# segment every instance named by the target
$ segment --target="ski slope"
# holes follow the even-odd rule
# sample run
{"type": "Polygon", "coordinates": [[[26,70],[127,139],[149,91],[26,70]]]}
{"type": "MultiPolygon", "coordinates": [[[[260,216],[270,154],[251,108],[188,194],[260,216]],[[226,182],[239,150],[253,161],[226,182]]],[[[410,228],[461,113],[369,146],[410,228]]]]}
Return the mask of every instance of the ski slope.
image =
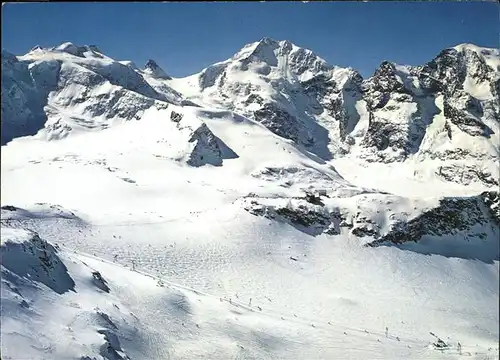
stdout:
{"type": "Polygon", "coordinates": [[[379,172],[373,178],[356,163],[329,163],[267,130],[264,126],[228,111],[171,105],[166,109],[148,108],[140,121],[132,121],[95,132],[82,132],[57,141],[47,141],[36,136],[15,139],[1,149],[1,205],[17,207],[2,209],[2,259],[32,256],[20,249],[30,248],[32,234],[28,230],[57,247],[49,252],[68,269],[51,274],[53,281],[71,278],[75,285],[59,294],[34,275],[27,264],[38,259],[35,255],[25,262],[2,262],[2,358],[66,359],[70,358],[141,359],[425,359],[498,358],[498,329],[499,259],[487,261],[472,258],[432,255],[393,246],[363,247],[363,240],[345,233],[312,235],[286,223],[253,215],[244,209],[247,198],[293,203],[306,189],[327,189],[326,207],[345,205],[383,223],[388,217],[388,202],[396,213],[416,214],[434,205],[441,196],[467,193],[467,187],[452,188],[436,178],[430,192],[411,195],[414,184],[401,176],[398,190],[390,186],[394,172],[379,172]],[[204,124],[226,146],[220,153],[222,165],[189,166],[188,160],[197,147],[187,140],[204,124]],[[430,345],[436,340],[430,331],[451,345],[446,351],[438,351],[430,345]],[[109,293],[96,286],[91,272],[98,271],[106,281],[109,293]],[[183,114],[179,123],[171,122],[172,112],[183,114]]]}

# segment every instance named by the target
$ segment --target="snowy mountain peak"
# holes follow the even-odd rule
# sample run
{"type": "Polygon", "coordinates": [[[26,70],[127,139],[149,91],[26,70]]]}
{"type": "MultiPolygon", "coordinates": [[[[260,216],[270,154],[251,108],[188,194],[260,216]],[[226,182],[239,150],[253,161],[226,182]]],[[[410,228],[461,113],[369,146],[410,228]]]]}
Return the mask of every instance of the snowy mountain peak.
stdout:
{"type": "Polygon", "coordinates": [[[473,44],[464,43],[456,46],[452,48],[460,53],[467,54],[465,53],[473,54],[483,61],[490,67],[496,71],[500,71],[500,49],[494,48],[487,48],[478,46],[473,44]]]}
{"type": "Polygon", "coordinates": [[[171,79],[171,77],[167,75],[167,74],[154,60],[150,59],[149,59],[145,65],[144,72],[155,78],[158,78],[167,80],[171,79]]]}
{"type": "Polygon", "coordinates": [[[274,39],[270,37],[263,37],[258,43],[259,45],[262,44],[274,46],[278,46],[280,42],[280,41],[274,39]]]}
{"type": "Polygon", "coordinates": [[[489,48],[478,46],[474,44],[470,43],[462,43],[453,47],[453,49],[455,49],[460,52],[467,50],[475,51],[484,55],[493,55],[500,56],[500,50],[496,48],[489,48]]]}
{"type": "Polygon", "coordinates": [[[50,140],[63,138],[74,132],[106,128],[113,123],[139,119],[145,110],[156,105],[165,107],[169,104],[182,104],[184,100],[181,94],[175,91],[162,80],[155,77],[166,76],[161,69],[150,64],[150,69],[156,70],[151,74],[138,70],[132,62],[118,61],[106,56],[94,45],[79,46],[67,42],[57,46],[45,49],[38,47],[25,55],[17,57],[4,51],[2,53],[2,145],[17,137],[36,134],[41,130],[39,135],[50,140]]]}
{"type": "Polygon", "coordinates": [[[39,45],[37,45],[33,47],[29,52],[41,51],[44,49],[39,45]]]}
{"type": "Polygon", "coordinates": [[[275,49],[276,48],[280,47],[280,43],[281,41],[268,37],[264,37],[258,41],[245,45],[242,49],[243,50],[247,49],[251,52],[252,52],[258,49],[269,48],[275,49]]]}
{"type": "Polygon", "coordinates": [[[262,124],[277,135],[293,140],[324,159],[332,158],[327,146],[332,138],[344,136],[344,126],[349,129],[353,128],[355,120],[349,121],[346,114],[354,113],[354,105],[361,77],[353,70],[332,66],[312,51],[298,46],[287,40],[277,40],[267,37],[259,41],[246,45],[230,59],[217,63],[186,79],[175,79],[173,86],[192,100],[198,103],[231,109],[262,124]],[[326,128],[316,120],[316,116],[337,128],[335,136],[329,138],[326,128]],[[343,98],[352,103],[346,111],[342,109],[343,98]]]}
{"type": "Polygon", "coordinates": [[[234,55],[232,59],[241,61],[246,64],[251,63],[264,63],[270,66],[280,68],[286,71],[288,67],[294,73],[300,75],[309,70],[315,73],[322,71],[328,71],[334,68],[312,51],[308,49],[300,47],[287,40],[276,40],[269,37],[263,37],[260,41],[246,45],[238,52],[234,55]]]}
{"type": "Polygon", "coordinates": [[[375,73],[376,76],[377,72],[381,72],[385,71],[390,70],[394,71],[395,69],[395,64],[389,61],[385,60],[379,65],[375,73]]]}
{"type": "MultiPolygon", "coordinates": [[[[48,50],[67,53],[71,55],[84,58],[88,58],[93,57],[102,58],[103,56],[102,52],[95,45],[91,45],[77,46],[70,42],[66,42],[48,50]]],[[[36,48],[35,46],[35,50],[39,50],[42,48],[36,48]]]]}
{"type": "Polygon", "coordinates": [[[298,47],[288,40],[277,40],[269,37],[265,37],[256,43],[256,49],[261,49],[266,47],[274,49],[279,49],[281,53],[289,53],[292,49],[294,47],[298,48],[298,47]]]}
{"type": "Polygon", "coordinates": [[[138,70],[138,68],[136,64],[132,61],[124,60],[126,61],[119,61],[119,63],[124,64],[122,65],[128,66],[135,70],[138,70]]]}
{"type": "Polygon", "coordinates": [[[244,46],[233,58],[237,59],[244,62],[262,62],[266,63],[271,66],[276,66],[277,62],[275,52],[279,47],[279,42],[273,39],[266,37],[257,42],[244,46]]]}
{"type": "Polygon", "coordinates": [[[290,49],[291,51],[292,46],[295,46],[291,42],[287,40],[284,40],[280,42],[281,45],[283,49],[290,49]]]}
{"type": "Polygon", "coordinates": [[[66,42],[53,48],[55,49],[54,50],[66,52],[75,54],[73,53],[77,52],[78,47],[73,44],[74,43],[68,42],[66,42]]]}

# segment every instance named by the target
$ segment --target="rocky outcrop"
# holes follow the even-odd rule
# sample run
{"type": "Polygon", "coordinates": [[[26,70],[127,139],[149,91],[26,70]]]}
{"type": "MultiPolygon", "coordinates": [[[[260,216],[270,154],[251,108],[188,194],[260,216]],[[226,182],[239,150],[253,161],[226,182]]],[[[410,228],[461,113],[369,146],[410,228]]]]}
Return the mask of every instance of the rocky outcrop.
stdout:
{"type": "MultiPolygon", "coordinates": [[[[474,182],[480,182],[486,186],[499,186],[499,181],[498,174],[493,174],[487,170],[481,170],[478,166],[470,165],[461,165],[452,164],[440,166],[435,173],[437,176],[447,181],[464,185],[468,185],[474,182]]],[[[467,152],[460,151],[453,154],[449,154],[450,159],[460,159],[460,156],[467,156],[467,152]]]]}
{"type": "Polygon", "coordinates": [[[219,138],[215,135],[205,123],[195,118],[189,117],[185,117],[181,112],[171,111],[170,118],[175,123],[177,128],[183,135],[186,140],[188,147],[183,159],[189,166],[198,167],[206,165],[221,166],[224,159],[229,159],[236,158],[239,156],[231,149],[219,138]]]}
{"type": "Polygon", "coordinates": [[[367,157],[368,161],[381,161],[385,162],[404,161],[408,156],[417,152],[425,134],[426,128],[431,122],[433,116],[439,111],[431,105],[434,99],[432,95],[425,95],[420,93],[414,88],[404,81],[404,77],[411,77],[410,70],[406,68],[397,68],[395,64],[386,61],[382,63],[373,76],[362,83],[363,99],[367,103],[368,119],[368,126],[360,145],[372,151],[374,157],[367,157]],[[399,118],[399,121],[394,121],[394,118],[399,118]]]}
{"type": "MultiPolygon", "coordinates": [[[[390,231],[386,234],[367,245],[374,246],[389,242],[396,244],[401,244],[407,242],[417,242],[425,235],[431,235],[440,236],[454,234],[470,230],[475,226],[496,228],[498,234],[498,224],[500,224],[499,199],[498,192],[484,192],[478,196],[463,198],[452,197],[442,199],[438,207],[426,211],[417,217],[407,221],[399,221],[393,224],[390,231]]],[[[484,239],[487,235],[486,232],[477,232],[477,236],[484,239]]]]}
{"type": "Polygon", "coordinates": [[[500,195],[498,192],[492,191],[486,191],[488,192],[483,192],[480,196],[493,220],[499,225],[500,225],[500,195]]]}
{"type": "Polygon", "coordinates": [[[495,80],[495,73],[499,69],[493,69],[487,64],[484,56],[480,56],[473,46],[467,46],[467,44],[459,45],[459,49],[455,48],[445,49],[434,59],[415,71],[424,89],[431,92],[440,92],[452,97],[456,92],[464,89],[464,83],[467,76],[471,76],[476,82],[490,81],[495,80]]]}
{"type": "Polygon", "coordinates": [[[459,50],[455,48],[443,50],[439,55],[416,72],[417,77],[423,89],[428,92],[444,94],[444,115],[461,130],[472,136],[484,136],[489,137],[493,132],[481,119],[484,115],[483,109],[487,103],[494,102],[498,107],[500,99],[496,94],[496,84],[499,80],[499,72],[488,65],[484,57],[472,48],[463,47],[459,50]],[[492,90],[490,100],[480,100],[474,97],[464,86],[467,79],[474,84],[482,84],[486,82],[492,90]]]}
{"type": "Polygon", "coordinates": [[[155,61],[150,59],[146,64],[144,70],[144,72],[155,78],[166,80],[170,80],[171,78],[155,61]]]}
{"type": "MultiPolygon", "coordinates": [[[[261,123],[274,133],[285,138],[301,143],[302,141],[300,134],[301,126],[297,119],[284,110],[282,110],[272,103],[266,103],[259,109],[253,112],[253,118],[257,121],[261,123]]],[[[256,99],[258,101],[257,96],[256,99]]]]}
{"type": "MultiPolygon", "coordinates": [[[[91,45],[77,46],[70,42],[67,42],[62,44],[51,49],[51,50],[55,51],[64,52],[75,56],[84,58],[85,57],[90,57],[103,58],[102,52],[100,50],[96,45],[91,45]]],[[[36,51],[43,50],[40,46],[35,46],[30,52],[36,51]]]]}
{"type": "Polygon", "coordinates": [[[15,138],[23,136],[36,134],[44,125],[47,120],[47,116],[44,110],[50,91],[54,90],[57,85],[57,80],[60,70],[60,63],[56,61],[52,61],[45,63],[35,63],[31,66],[18,60],[15,56],[2,50],[1,109],[1,146],[15,138]]]}
{"type": "Polygon", "coordinates": [[[324,232],[333,233],[334,229],[331,216],[319,206],[308,206],[300,203],[295,206],[289,204],[285,206],[281,206],[265,205],[260,203],[256,200],[251,200],[243,208],[253,215],[260,216],[270,219],[288,223],[302,231],[311,235],[316,236],[324,232]]]}
{"type": "Polygon", "coordinates": [[[28,278],[35,282],[38,282],[50,288],[57,293],[61,294],[74,289],[75,284],[73,280],[69,275],[66,267],[59,257],[58,252],[56,248],[39,237],[37,233],[26,230],[2,228],[2,242],[0,248],[2,255],[2,267],[18,276],[28,278]]]}
{"type": "Polygon", "coordinates": [[[454,97],[446,97],[445,95],[443,106],[444,104],[444,116],[448,119],[462,131],[471,136],[483,136],[488,137],[493,134],[493,131],[480,120],[484,113],[481,102],[477,99],[463,92],[456,92],[454,97]]]}
{"type": "Polygon", "coordinates": [[[174,123],[179,123],[182,119],[183,118],[183,114],[175,112],[176,111],[171,111],[171,113],[170,117],[171,121],[176,122],[174,123]]]}
{"type": "Polygon", "coordinates": [[[131,360],[126,354],[122,348],[118,337],[115,332],[115,331],[107,329],[101,329],[96,332],[103,335],[104,339],[104,343],[100,349],[100,354],[104,359],[109,360],[131,360]]]}
{"type": "Polygon", "coordinates": [[[189,142],[195,144],[187,160],[188,164],[196,167],[208,164],[218,166],[222,166],[222,153],[218,143],[218,139],[209,129],[206,124],[203,124],[191,133],[193,134],[189,137],[189,142]]]}
{"type": "Polygon", "coordinates": [[[109,293],[110,291],[110,289],[107,283],[107,282],[98,271],[94,271],[93,273],[92,271],[92,281],[95,286],[105,292],[109,293]]]}
{"type": "MultiPolygon", "coordinates": [[[[417,154],[421,160],[428,158],[442,160],[498,161],[500,150],[498,141],[494,138],[495,130],[492,124],[498,128],[498,115],[500,111],[500,99],[496,92],[500,71],[488,65],[487,53],[494,58],[500,58],[498,53],[468,45],[461,45],[454,48],[444,50],[434,59],[423,66],[401,66],[388,62],[383,62],[372,77],[362,83],[362,97],[366,104],[368,124],[356,151],[360,156],[368,161],[385,162],[394,162],[405,161],[410,155],[417,154]],[[438,135],[439,131],[445,133],[447,138],[438,135]],[[488,94],[487,87],[492,89],[488,94]]],[[[472,181],[495,184],[495,179],[484,181],[485,177],[478,173],[472,181]]]]}
{"type": "MultiPolygon", "coordinates": [[[[253,196],[244,201],[244,209],[253,215],[260,216],[276,221],[288,223],[304,233],[314,236],[322,234],[331,235],[347,235],[360,239],[365,245],[374,247],[379,245],[412,243],[419,242],[424,236],[451,237],[461,241],[477,241],[477,253],[485,252],[481,248],[483,240],[489,242],[484,246],[494,248],[500,234],[500,217],[499,192],[489,191],[476,196],[466,197],[448,197],[440,200],[439,205],[409,216],[410,212],[402,211],[394,215],[389,208],[383,208],[379,195],[372,198],[357,198],[356,202],[360,210],[355,212],[349,206],[341,205],[332,207],[333,203],[325,197],[310,193],[306,193],[303,197],[284,199],[276,198],[264,199],[253,196]],[[376,203],[379,207],[375,212],[372,208],[376,203]],[[380,218],[380,213],[388,213],[380,218]],[[358,203],[360,199],[364,203],[358,203]]],[[[401,205],[405,199],[396,199],[401,205]]],[[[386,199],[384,203],[389,204],[392,200],[386,199]]]]}

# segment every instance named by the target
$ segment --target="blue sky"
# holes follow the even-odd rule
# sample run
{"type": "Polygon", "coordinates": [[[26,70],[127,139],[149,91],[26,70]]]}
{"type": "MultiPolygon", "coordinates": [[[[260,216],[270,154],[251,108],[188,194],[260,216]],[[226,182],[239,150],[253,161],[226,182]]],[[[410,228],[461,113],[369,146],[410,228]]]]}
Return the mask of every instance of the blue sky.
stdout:
{"type": "Polygon", "coordinates": [[[70,41],[78,45],[95,44],[107,55],[118,60],[132,60],[140,67],[150,58],[156,60],[171,76],[184,76],[194,73],[211,64],[228,58],[246,44],[267,36],[280,40],[286,39],[312,50],[332,64],[357,68],[365,78],[385,59],[402,64],[421,64],[431,59],[444,48],[467,42],[487,47],[499,47],[500,21],[499,5],[493,2],[381,2],[283,2],[127,3],[31,3],[5,4],[2,9],[2,48],[17,55],[23,54],[36,45],[47,47],[70,41]]]}

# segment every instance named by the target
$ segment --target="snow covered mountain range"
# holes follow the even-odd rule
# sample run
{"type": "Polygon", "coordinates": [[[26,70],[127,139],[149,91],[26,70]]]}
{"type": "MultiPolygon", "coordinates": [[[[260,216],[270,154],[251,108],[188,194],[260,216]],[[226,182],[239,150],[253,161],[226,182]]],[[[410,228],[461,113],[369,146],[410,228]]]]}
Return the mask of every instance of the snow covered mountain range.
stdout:
{"type": "Polygon", "coordinates": [[[229,109],[262,123],[274,133],[292,140],[326,160],[347,154],[373,161],[391,162],[395,161],[437,159],[447,162],[438,173],[451,181],[475,179],[497,185],[499,148],[500,80],[500,52],[495,49],[487,49],[465,44],[445,50],[429,63],[419,67],[402,66],[384,61],[372,77],[365,80],[353,69],[332,66],[309,50],[297,47],[289,42],[265,38],[258,42],[246,46],[231,59],[211,66],[199,73],[186,78],[173,80],[172,85],[193,100],[206,105],[229,109]],[[480,159],[482,166],[474,172],[466,162],[470,159],[480,159]]]}
{"type": "Polygon", "coordinates": [[[499,113],[500,51],[464,44],[445,50],[426,65],[415,67],[383,62],[371,78],[363,80],[357,71],[330,65],[311,51],[287,42],[265,38],[258,42],[247,45],[230,59],[213,65],[187,78],[172,79],[151,59],[141,71],[131,62],[111,60],[93,46],[78,47],[69,43],[50,49],[35,48],[27,54],[18,58],[4,51],[2,55],[2,120],[2,145],[18,136],[32,135],[42,128],[49,139],[63,137],[72,131],[104,128],[115,122],[141,118],[143,111],[153,106],[161,107],[166,103],[178,105],[195,105],[188,100],[201,105],[230,110],[261,123],[277,135],[289,139],[325,160],[348,154],[374,162],[398,162],[410,159],[416,161],[437,159],[436,172],[446,180],[458,182],[480,181],[498,186],[499,113]],[[475,169],[468,162],[477,160],[482,165],[475,169]]]}
{"type": "Polygon", "coordinates": [[[173,78],[152,59],[141,69],[130,61],[114,61],[94,45],[78,46],[68,43],[52,48],[37,47],[19,57],[2,50],[1,142],[2,146],[2,246],[2,359],[37,358],[122,359],[204,359],[459,358],[464,352],[481,359],[498,353],[500,228],[499,184],[500,166],[500,51],[465,43],[443,51],[423,66],[403,66],[386,61],[366,80],[355,69],[332,66],[313,52],[288,42],[265,38],[242,48],[232,57],[185,78],[173,78]]]}

